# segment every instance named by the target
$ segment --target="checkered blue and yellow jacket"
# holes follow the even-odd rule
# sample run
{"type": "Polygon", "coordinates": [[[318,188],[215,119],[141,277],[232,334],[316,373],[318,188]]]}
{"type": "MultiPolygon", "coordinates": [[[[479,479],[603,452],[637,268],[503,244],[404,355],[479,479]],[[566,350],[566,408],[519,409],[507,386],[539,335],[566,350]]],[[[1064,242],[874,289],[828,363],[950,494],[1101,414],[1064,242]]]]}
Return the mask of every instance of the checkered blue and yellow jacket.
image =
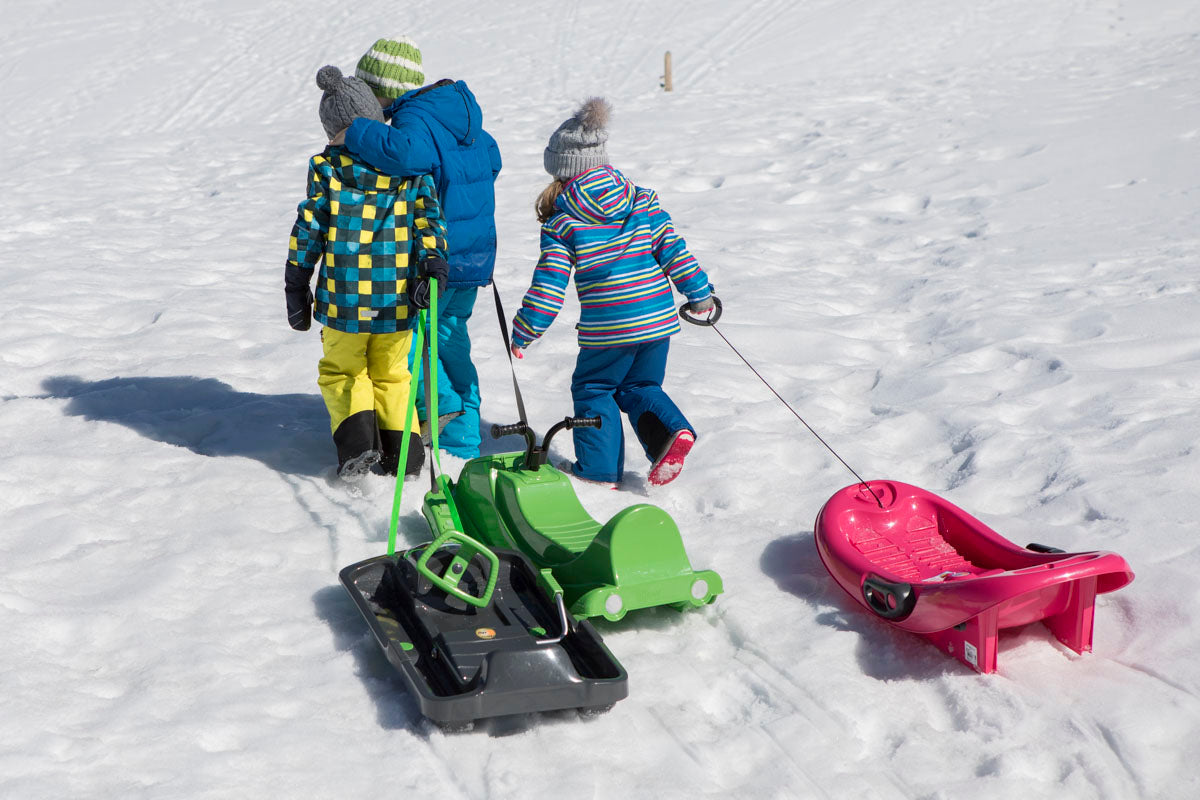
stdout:
{"type": "Polygon", "coordinates": [[[338,146],[330,146],[309,161],[307,198],[299,204],[290,239],[286,271],[298,271],[306,285],[319,266],[313,315],[319,323],[347,333],[389,333],[412,328],[416,316],[409,313],[408,283],[417,277],[416,266],[428,257],[446,258],[446,226],[431,175],[405,178],[388,176],[372,170],[338,146]]]}

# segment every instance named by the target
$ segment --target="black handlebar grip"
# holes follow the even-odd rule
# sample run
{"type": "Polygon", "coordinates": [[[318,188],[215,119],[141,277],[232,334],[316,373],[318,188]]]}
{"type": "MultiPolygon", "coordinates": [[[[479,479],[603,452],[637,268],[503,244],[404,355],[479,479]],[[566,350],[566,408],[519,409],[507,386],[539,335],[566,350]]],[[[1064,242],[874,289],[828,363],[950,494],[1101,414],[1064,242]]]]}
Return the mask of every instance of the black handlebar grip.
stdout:
{"type": "Polygon", "coordinates": [[[528,429],[527,423],[523,422],[519,422],[507,425],[493,424],[491,431],[492,437],[496,439],[511,435],[523,435],[528,429]]]}
{"type": "Polygon", "coordinates": [[[594,428],[598,429],[602,427],[602,417],[575,417],[567,419],[567,428],[594,428]]]}

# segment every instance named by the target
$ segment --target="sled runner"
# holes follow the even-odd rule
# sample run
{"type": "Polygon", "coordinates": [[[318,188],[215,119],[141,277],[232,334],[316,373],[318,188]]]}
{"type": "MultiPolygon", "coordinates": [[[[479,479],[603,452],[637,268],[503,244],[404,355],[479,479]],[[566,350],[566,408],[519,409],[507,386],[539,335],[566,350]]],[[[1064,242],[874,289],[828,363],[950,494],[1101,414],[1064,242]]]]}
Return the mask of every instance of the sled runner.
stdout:
{"type": "Polygon", "coordinates": [[[599,418],[567,418],[550,428],[540,446],[526,422],[492,428],[493,437],[522,434],[527,444],[525,451],[479,457],[464,464],[457,483],[447,484],[452,503],[435,491],[426,497],[425,514],[435,532],[449,530],[455,525],[451,509],[457,508],[463,529],[489,546],[521,551],[540,568],[549,568],[561,586],[569,613],[579,619],[600,616],[615,622],[632,610],[666,604],[681,609],[710,604],[723,589],[720,576],[712,570],[693,571],[677,526],[665,510],[649,504],[637,504],[620,511],[603,525],[589,515],[580,503],[568,475],[546,463],[551,438],[562,429],[601,424],[599,418]]]}
{"type": "Polygon", "coordinates": [[[1036,543],[1020,548],[943,498],[905,483],[881,480],[851,485],[837,492],[818,513],[814,535],[821,561],[840,586],[873,614],[896,627],[926,637],[940,649],[983,674],[996,671],[998,631],[1041,620],[1062,643],[1077,653],[1091,652],[1095,595],[1123,588],[1135,577],[1126,562],[1117,554],[1103,551],[1068,553],[1036,543]]]}

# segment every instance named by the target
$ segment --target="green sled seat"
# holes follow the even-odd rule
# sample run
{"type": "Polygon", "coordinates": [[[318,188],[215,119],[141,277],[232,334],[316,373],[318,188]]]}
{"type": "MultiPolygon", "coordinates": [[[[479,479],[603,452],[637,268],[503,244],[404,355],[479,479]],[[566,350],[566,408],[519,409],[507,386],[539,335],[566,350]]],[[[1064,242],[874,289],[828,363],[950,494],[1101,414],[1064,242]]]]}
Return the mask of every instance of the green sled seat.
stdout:
{"type": "Polygon", "coordinates": [[[600,616],[616,622],[630,610],[665,605],[682,609],[710,604],[723,589],[721,577],[712,570],[693,570],[676,523],[662,508],[640,503],[621,510],[603,525],[591,517],[580,504],[567,474],[545,463],[529,468],[529,452],[485,456],[467,462],[453,488],[453,498],[467,532],[489,546],[515,549],[527,555],[539,568],[549,568],[564,592],[564,600],[570,613],[580,619],[600,616]]]}

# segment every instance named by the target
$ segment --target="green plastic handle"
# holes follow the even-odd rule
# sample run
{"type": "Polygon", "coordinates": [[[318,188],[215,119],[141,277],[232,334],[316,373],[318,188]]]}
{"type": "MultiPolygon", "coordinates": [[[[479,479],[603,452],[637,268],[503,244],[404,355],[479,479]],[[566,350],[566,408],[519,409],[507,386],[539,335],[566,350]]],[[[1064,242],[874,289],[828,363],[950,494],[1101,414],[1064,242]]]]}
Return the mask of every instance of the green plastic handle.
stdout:
{"type": "Polygon", "coordinates": [[[456,597],[471,605],[482,608],[489,606],[496,585],[499,571],[499,559],[491,550],[481,543],[459,531],[448,530],[436,538],[433,542],[426,546],[416,565],[416,570],[449,595],[456,597]],[[467,566],[475,555],[483,555],[489,562],[489,571],[487,584],[482,594],[478,596],[473,595],[457,586],[466,572],[467,566]],[[459,549],[441,575],[436,574],[427,564],[433,554],[452,542],[460,543],[459,549]]]}

